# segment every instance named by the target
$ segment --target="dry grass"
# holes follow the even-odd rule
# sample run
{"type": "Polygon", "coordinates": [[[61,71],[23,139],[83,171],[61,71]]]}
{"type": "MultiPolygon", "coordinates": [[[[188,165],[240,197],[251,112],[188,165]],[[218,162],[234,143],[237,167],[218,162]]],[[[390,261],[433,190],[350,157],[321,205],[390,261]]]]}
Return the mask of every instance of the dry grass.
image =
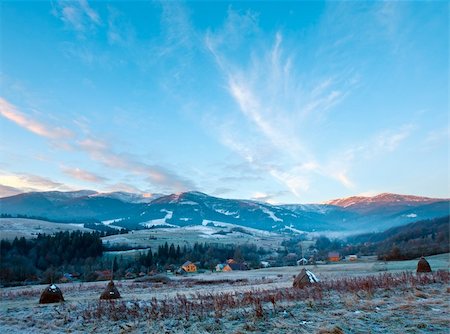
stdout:
{"type": "MultiPolygon", "coordinates": [[[[201,319],[212,312],[215,318],[222,318],[227,310],[239,308],[244,309],[251,313],[253,318],[260,319],[267,317],[272,310],[276,310],[276,305],[285,302],[306,301],[306,305],[312,309],[319,307],[323,299],[329,296],[331,292],[344,295],[344,304],[351,309],[356,303],[358,294],[366,294],[366,298],[372,296],[376,290],[403,289],[415,289],[411,297],[427,298],[427,294],[420,291],[418,287],[434,283],[440,283],[449,284],[449,272],[439,271],[428,275],[417,275],[406,272],[395,274],[385,273],[374,276],[335,279],[301,289],[287,288],[281,288],[266,290],[253,290],[244,292],[204,293],[198,293],[188,296],[179,293],[175,298],[168,298],[160,300],[153,298],[150,302],[126,301],[102,302],[90,303],[83,313],[83,319],[88,320],[107,319],[115,321],[120,320],[132,320],[137,318],[151,320],[155,320],[173,317],[188,320],[193,317],[201,319]],[[354,295],[353,299],[348,297],[349,292],[354,295]]],[[[412,304],[407,304],[398,305],[398,309],[406,309],[413,308],[412,304]]]]}

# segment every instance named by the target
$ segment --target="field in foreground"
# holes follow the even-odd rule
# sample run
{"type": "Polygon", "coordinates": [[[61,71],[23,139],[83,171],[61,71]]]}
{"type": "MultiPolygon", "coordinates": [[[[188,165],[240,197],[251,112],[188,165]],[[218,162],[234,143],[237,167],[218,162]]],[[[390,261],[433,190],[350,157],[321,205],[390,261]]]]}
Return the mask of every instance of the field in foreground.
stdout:
{"type": "Polygon", "coordinates": [[[291,289],[292,275],[299,271],[298,267],[269,268],[245,272],[206,274],[172,279],[165,284],[124,281],[117,284],[123,298],[115,302],[99,302],[98,298],[106,282],[61,284],[66,302],[61,304],[38,305],[38,301],[42,286],[7,288],[1,290],[0,327],[1,332],[31,333],[231,333],[328,333],[446,333],[450,324],[448,307],[450,299],[448,264],[448,253],[428,258],[435,273],[416,276],[413,272],[417,261],[392,262],[387,265],[387,271],[379,272],[382,264],[374,262],[327,265],[309,268],[320,277],[322,285],[301,290],[291,289]]]}

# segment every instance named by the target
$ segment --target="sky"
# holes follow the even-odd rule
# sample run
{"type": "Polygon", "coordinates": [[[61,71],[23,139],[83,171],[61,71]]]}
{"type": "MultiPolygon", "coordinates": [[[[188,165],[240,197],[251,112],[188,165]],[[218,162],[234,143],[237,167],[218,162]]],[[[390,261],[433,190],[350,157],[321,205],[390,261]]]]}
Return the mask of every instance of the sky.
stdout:
{"type": "Polygon", "coordinates": [[[450,198],[449,171],[449,4],[444,1],[359,2],[281,1],[217,2],[143,1],[117,2],[81,1],[1,1],[0,90],[0,197],[30,191],[93,189],[100,192],[123,191],[146,194],[200,191],[217,197],[254,199],[271,203],[313,203],[354,195],[371,195],[386,192],[450,198]]]}

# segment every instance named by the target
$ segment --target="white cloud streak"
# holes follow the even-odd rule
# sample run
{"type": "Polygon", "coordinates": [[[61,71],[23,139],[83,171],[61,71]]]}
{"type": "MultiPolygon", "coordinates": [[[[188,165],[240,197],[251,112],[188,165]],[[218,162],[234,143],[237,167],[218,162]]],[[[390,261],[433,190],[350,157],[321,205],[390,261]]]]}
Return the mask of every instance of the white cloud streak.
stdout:
{"type": "Polygon", "coordinates": [[[0,183],[4,189],[4,187],[14,188],[19,190],[22,192],[37,191],[59,190],[64,191],[71,190],[71,188],[61,183],[48,178],[32,174],[26,173],[11,173],[4,171],[0,171],[0,183]]]}
{"type": "Polygon", "coordinates": [[[65,174],[70,176],[78,180],[94,183],[103,183],[108,180],[107,179],[107,178],[100,176],[96,174],[79,168],[75,168],[63,167],[62,170],[65,174]]]}
{"type": "Polygon", "coordinates": [[[69,130],[65,128],[59,127],[53,127],[37,120],[33,119],[33,117],[22,112],[15,106],[7,101],[3,98],[0,98],[0,115],[9,120],[15,123],[21,127],[37,135],[54,140],[59,139],[66,139],[72,137],[73,133],[69,130]]]}
{"type": "Polygon", "coordinates": [[[335,88],[339,81],[329,77],[316,81],[312,87],[300,81],[301,75],[293,70],[296,60],[295,53],[288,53],[284,47],[284,37],[280,31],[275,34],[271,44],[260,47],[259,30],[256,17],[253,13],[239,14],[229,9],[229,15],[223,29],[215,33],[210,31],[205,35],[205,46],[213,57],[224,76],[227,90],[238,107],[239,112],[248,120],[250,127],[247,131],[257,130],[257,144],[245,138],[236,137],[236,131],[230,126],[220,126],[220,139],[223,144],[241,156],[253,167],[263,171],[288,188],[292,194],[298,197],[310,187],[312,175],[318,174],[327,176],[337,180],[347,187],[352,184],[345,171],[331,172],[319,163],[307,146],[301,136],[303,128],[310,119],[323,116],[325,112],[341,102],[349,92],[350,86],[342,85],[347,91],[335,88]],[[259,41],[249,47],[251,56],[249,63],[234,60],[233,49],[229,47],[229,43],[239,45],[242,41],[242,26],[249,27],[254,34],[253,39],[259,41]],[[270,162],[274,157],[284,168],[277,166],[270,162]],[[263,155],[261,151],[269,154],[263,155]]]}
{"type": "Polygon", "coordinates": [[[161,166],[148,164],[141,161],[136,157],[129,154],[125,154],[115,153],[106,143],[89,138],[79,141],[77,144],[78,148],[88,153],[92,159],[110,168],[144,176],[147,181],[154,185],[159,186],[168,191],[183,191],[195,189],[195,185],[190,181],[161,166]]]}
{"type": "MultiPolygon", "coordinates": [[[[178,175],[167,168],[154,164],[148,164],[135,157],[130,154],[124,154],[116,153],[107,143],[90,138],[86,138],[73,143],[74,133],[64,127],[52,126],[34,118],[24,113],[3,98],[0,98],[0,115],[27,130],[39,136],[49,139],[51,144],[61,149],[68,150],[78,149],[89,154],[92,159],[109,168],[136,174],[140,175],[146,181],[161,188],[162,191],[183,191],[195,189],[195,185],[189,180],[178,175]]],[[[82,181],[97,183],[103,183],[107,181],[106,178],[79,168],[75,168],[63,167],[62,170],[65,174],[82,181]]],[[[20,189],[43,189],[47,188],[52,189],[64,186],[59,183],[44,182],[42,186],[36,187],[36,176],[33,180],[25,174],[16,177],[15,182],[21,184],[20,189]]],[[[84,132],[88,131],[85,124],[84,132]]]]}
{"type": "Polygon", "coordinates": [[[59,18],[69,27],[73,29],[79,33],[84,33],[102,24],[102,21],[99,15],[89,4],[87,0],[79,0],[75,1],[58,1],[53,9],[53,14],[59,18]]]}

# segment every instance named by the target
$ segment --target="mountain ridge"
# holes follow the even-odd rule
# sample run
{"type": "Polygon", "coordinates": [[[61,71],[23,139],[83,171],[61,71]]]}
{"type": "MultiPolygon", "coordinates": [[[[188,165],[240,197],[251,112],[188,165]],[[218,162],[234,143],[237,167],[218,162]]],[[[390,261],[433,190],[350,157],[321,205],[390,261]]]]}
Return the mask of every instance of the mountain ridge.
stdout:
{"type": "Polygon", "coordinates": [[[0,198],[0,214],[37,216],[62,221],[76,221],[95,220],[116,226],[131,229],[200,225],[210,222],[225,223],[271,231],[300,233],[304,231],[373,231],[409,223],[417,219],[434,218],[448,214],[450,201],[425,197],[384,193],[371,197],[354,196],[327,204],[293,204],[273,205],[260,201],[237,199],[226,199],[212,196],[196,191],[185,192],[167,195],[156,194],[152,197],[124,192],[100,193],[88,190],[72,192],[33,192],[0,198]]]}

